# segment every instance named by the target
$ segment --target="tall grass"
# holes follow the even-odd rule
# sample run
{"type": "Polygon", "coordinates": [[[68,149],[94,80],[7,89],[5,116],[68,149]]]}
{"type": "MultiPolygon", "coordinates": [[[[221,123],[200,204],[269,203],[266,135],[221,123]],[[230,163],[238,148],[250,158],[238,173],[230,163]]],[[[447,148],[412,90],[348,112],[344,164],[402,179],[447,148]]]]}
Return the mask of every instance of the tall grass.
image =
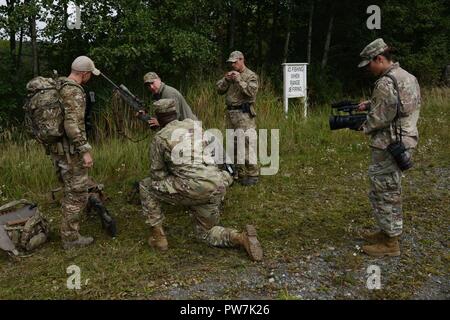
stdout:
{"type": "MultiPolygon", "coordinates": [[[[360,160],[367,155],[366,140],[362,134],[347,130],[331,132],[328,127],[329,106],[317,106],[310,111],[307,119],[303,119],[303,104],[300,100],[291,102],[289,116],[285,119],[281,96],[266,82],[257,98],[258,127],[266,129],[280,129],[280,146],[281,160],[295,158],[301,161],[323,161],[332,163],[337,153],[348,153],[360,160]]],[[[114,184],[119,188],[123,185],[147,175],[149,166],[148,149],[153,133],[135,119],[131,111],[113,96],[108,106],[101,114],[97,115],[94,148],[95,166],[91,173],[96,179],[105,183],[114,184]],[[125,138],[121,132],[142,140],[135,143],[125,138]]],[[[46,192],[58,184],[50,161],[42,147],[32,140],[27,140],[17,127],[4,132],[0,138],[0,200],[4,201],[15,198],[40,195],[44,197],[46,192]]],[[[435,137],[449,137],[450,89],[434,88],[423,91],[423,102],[420,126],[422,152],[431,152],[437,148],[449,149],[449,140],[435,137]]],[[[214,83],[210,82],[191,87],[186,93],[186,97],[193,110],[203,122],[205,128],[225,129],[225,116],[224,97],[216,94],[214,83]]]]}

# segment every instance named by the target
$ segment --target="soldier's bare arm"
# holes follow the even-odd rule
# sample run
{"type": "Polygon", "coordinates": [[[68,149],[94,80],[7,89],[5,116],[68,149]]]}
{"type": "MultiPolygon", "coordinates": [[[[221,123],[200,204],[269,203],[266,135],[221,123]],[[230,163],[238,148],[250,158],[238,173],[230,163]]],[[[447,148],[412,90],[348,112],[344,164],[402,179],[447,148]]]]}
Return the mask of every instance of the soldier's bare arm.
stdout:
{"type": "Polygon", "coordinates": [[[84,117],[85,117],[85,99],[84,94],[80,88],[71,85],[67,85],[61,89],[61,95],[63,103],[65,115],[64,124],[65,133],[71,144],[73,144],[77,152],[83,154],[92,149],[88,142],[86,137],[84,117]]]}
{"type": "Polygon", "coordinates": [[[397,113],[397,100],[395,91],[391,80],[387,81],[385,80],[379,82],[376,87],[373,93],[370,110],[368,114],[366,122],[363,129],[366,134],[373,133],[371,132],[389,127],[394,119],[397,113]]]}

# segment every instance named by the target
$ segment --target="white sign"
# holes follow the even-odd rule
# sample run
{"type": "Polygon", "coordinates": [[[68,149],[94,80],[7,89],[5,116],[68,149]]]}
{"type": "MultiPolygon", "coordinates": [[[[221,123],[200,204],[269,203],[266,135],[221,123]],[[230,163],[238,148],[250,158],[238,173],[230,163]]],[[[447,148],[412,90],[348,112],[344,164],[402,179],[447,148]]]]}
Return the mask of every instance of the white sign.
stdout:
{"type": "Polygon", "coordinates": [[[287,117],[288,109],[288,98],[295,98],[304,97],[304,113],[306,118],[307,114],[307,63],[282,63],[283,69],[284,97],[284,110],[287,117]]]}

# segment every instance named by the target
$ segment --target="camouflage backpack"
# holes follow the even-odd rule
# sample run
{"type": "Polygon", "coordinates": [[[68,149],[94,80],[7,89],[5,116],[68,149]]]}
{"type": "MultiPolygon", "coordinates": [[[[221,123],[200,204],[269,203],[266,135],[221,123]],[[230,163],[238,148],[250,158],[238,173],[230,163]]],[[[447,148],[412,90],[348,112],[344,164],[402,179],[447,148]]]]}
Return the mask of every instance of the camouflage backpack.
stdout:
{"type": "Polygon", "coordinates": [[[40,213],[36,205],[27,200],[24,199],[11,202],[0,207],[0,248],[15,255],[19,255],[19,251],[30,251],[36,248],[46,242],[49,232],[49,225],[46,219],[40,213]]]}
{"type": "Polygon", "coordinates": [[[70,85],[79,86],[75,83],[59,80],[55,71],[55,78],[46,78],[39,76],[34,78],[27,83],[26,88],[28,93],[26,102],[24,106],[25,116],[25,123],[27,130],[35,139],[44,144],[51,144],[60,141],[64,134],[64,110],[60,94],[60,90],[66,85],[70,85]]]}

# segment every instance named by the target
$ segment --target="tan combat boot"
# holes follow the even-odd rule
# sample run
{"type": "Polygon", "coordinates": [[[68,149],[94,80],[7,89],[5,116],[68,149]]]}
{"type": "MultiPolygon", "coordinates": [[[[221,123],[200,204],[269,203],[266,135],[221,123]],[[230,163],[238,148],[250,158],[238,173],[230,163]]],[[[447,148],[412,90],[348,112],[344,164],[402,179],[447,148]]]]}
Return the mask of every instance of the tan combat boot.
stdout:
{"type": "Polygon", "coordinates": [[[161,224],[160,225],[154,226],[152,228],[152,234],[149,238],[148,240],[148,244],[153,248],[162,251],[167,251],[168,249],[168,242],[161,224]]]}
{"type": "Polygon", "coordinates": [[[361,236],[363,239],[371,244],[375,244],[384,240],[386,235],[385,234],[384,232],[380,230],[381,231],[371,232],[367,231],[361,233],[361,236]]]}
{"type": "Polygon", "coordinates": [[[361,248],[367,254],[371,256],[377,257],[390,256],[400,256],[399,236],[394,237],[390,237],[384,234],[384,239],[374,244],[370,245],[366,245],[361,248]]]}
{"type": "Polygon", "coordinates": [[[255,226],[251,225],[247,225],[245,231],[237,234],[231,239],[234,244],[237,245],[243,246],[252,260],[255,261],[261,261],[263,257],[263,251],[261,246],[257,238],[255,226]]]}

